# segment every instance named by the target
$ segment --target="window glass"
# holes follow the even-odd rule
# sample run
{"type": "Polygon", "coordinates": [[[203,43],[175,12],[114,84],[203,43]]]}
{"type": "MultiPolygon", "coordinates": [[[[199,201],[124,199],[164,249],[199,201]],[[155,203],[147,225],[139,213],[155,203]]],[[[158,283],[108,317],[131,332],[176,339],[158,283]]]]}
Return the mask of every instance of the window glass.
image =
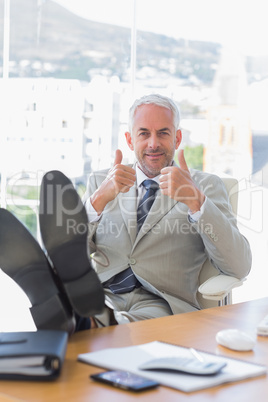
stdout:
{"type": "MultiPolygon", "coordinates": [[[[267,278],[258,285],[258,295],[265,293],[268,273],[259,272],[266,258],[268,233],[266,213],[268,178],[268,116],[267,112],[268,96],[268,32],[266,4],[263,0],[223,0],[164,0],[0,0],[0,140],[1,206],[10,209],[30,230],[38,238],[38,201],[40,181],[44,172],[53,169],[61,170],[72,179],[79,193],[83,195],[88,174],[92,171],[110,166],[117,148],[123,149],[124,163],[133,162],[133,155],[125,143],[124,133],[128,128],[128,110],[134,98],[156,92],[172,97],[180,108],[184,150],[189,167],[219,174],[229,174],[236,177],[240,183],[238,221],[240,228],[251,242],[254,256],[254,267],[251,276],[267,278]]],[[[242,291],[248,290],[245,284],[242,291]]]]}
{"type": "MultiPolygon", "coordinates": [[[[106,166],[118,145],[118,133],[120,126],[120,109],[121,97],[130,85],[130,71],[131,39],[130,18],[132,14],[131,1],[119,14],[125,22],[124,27],[92,20],[72,12],[56,1],[29,0],[22,2],[18,0],[10,0],[9,79],[0,81],[0,103],[5,112],[4,117],[1,121],[2,135],[0,167],[3,179],[7,182],[1,203],[9,207],[15,203],[15,213],[35,233],[36,219],[31,225],[29,219],[25,217],[25,209],[18,206],[26,200],[33,205],[38,204],[38,189],[43,172],[54,169],[60,170],[73,179],[77,186],[85,186],[87,174],[92,170],[106,166]],[[17,193],[20,185],[29,190],[17,193]]],[[[98,15],[103,15],[107,2],[103,2],[102,7],[98,7],[98,15]]],[[[2,14],[8,3],[1,0],[0,6],[2,14]]],[[[114,1],[113,5],[118,9],[122,6],[122,1],[114,1]]],[[[87,5],[88,11],[94,6],[95,2],[89,1],[87,5]]],[[[3,43],[3,33],[1,33],[0,42],[3,43]]]]}
{"type": "Polygon", "coordinates": [[[0,42],[0,75],[2,78],[3,70],[3,62],[2,64],[3,58],[3,43],[4,25],[4,7],[3,0],[0,0],[0,19],[1,23],[0,28],[0,36],[2,40],[0,42]]]}

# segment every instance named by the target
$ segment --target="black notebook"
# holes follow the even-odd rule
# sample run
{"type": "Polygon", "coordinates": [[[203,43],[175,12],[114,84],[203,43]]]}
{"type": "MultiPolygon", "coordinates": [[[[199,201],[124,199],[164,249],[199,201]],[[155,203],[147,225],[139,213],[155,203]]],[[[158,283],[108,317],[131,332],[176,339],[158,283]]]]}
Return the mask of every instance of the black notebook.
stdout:
{"type": "Polygon", "coordinates": [[[52,380],[59,376],[65,356],[68,339],[67,332],[55,330],[39,330],[35,332],[14,332],[0,333],[0,379],[27,380],[52,380]]]}

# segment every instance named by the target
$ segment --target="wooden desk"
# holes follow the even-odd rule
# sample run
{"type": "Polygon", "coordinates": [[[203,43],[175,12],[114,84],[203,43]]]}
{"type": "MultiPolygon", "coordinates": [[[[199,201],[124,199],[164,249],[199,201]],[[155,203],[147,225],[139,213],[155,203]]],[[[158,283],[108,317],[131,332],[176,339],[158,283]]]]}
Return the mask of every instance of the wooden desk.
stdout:
{"type": "Polygon", "coordinates": [[[69,341],[66,357],[60,378],[54,382],[46,383],[34,382],[0,381],[0,401],[33,401],[78,402],[82,401],[105,402],[124,402],[136,400],[139,398],[143,401],[169,401],[195,401],[199,402],[206,401],[238,402],[267,401],[268,389],[268,376],[263,376],[239,382],[224,385],[188,394],[162,386],[156,389],[137,394],[132,393],[94,382],[89,379],[89,375],[103,370],[77,361],[77,354],[98,350],[109,347],[116,347],[134,345],[159,340],[199,349],[206,351],[234,357],[257,363],[268,365],[268,338],[259,337],[253,352],[233,352],[216,344],[215,337],[217,331],[226,328],[237,328],[248,331],[255,330],[257,324],[268,312],[268,298],[261,299],[234,305],[209,309],[195,312],[100,329],[89,330],[74,334],[69,341]]]}

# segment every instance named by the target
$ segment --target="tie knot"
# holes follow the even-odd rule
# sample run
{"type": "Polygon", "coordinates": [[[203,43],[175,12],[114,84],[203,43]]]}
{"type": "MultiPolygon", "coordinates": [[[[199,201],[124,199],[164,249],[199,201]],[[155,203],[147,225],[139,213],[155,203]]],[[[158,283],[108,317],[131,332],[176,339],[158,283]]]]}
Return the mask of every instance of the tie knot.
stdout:
{"type": "Polygon", "coordinates": [[[142,184],[148,192],[149,189],[153,189],[151,190],[156,191],[159,189],[159,186],[157,182],[153,180],[147,179],[143,181],[142,184]]]}

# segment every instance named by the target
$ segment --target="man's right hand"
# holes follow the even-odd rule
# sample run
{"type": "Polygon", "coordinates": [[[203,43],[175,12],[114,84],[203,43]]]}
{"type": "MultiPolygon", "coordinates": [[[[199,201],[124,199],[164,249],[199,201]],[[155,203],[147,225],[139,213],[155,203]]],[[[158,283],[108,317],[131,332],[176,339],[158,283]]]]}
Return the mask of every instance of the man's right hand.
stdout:
{"type": "Polygon", "coordinates": [[[136,180],[136,173],[134,169],[129,166],[123,165],[122,162],[123,156],[121,150],[117,149],[115,154],[115,158],[113,166],[109,171],[107,176],[98,189],[93,194],[90,199],[93,207],[99,215],[102,213],[107,203],[111,201],[116,198],[119,193],[127,193],[134,184],[136,180]]]}

